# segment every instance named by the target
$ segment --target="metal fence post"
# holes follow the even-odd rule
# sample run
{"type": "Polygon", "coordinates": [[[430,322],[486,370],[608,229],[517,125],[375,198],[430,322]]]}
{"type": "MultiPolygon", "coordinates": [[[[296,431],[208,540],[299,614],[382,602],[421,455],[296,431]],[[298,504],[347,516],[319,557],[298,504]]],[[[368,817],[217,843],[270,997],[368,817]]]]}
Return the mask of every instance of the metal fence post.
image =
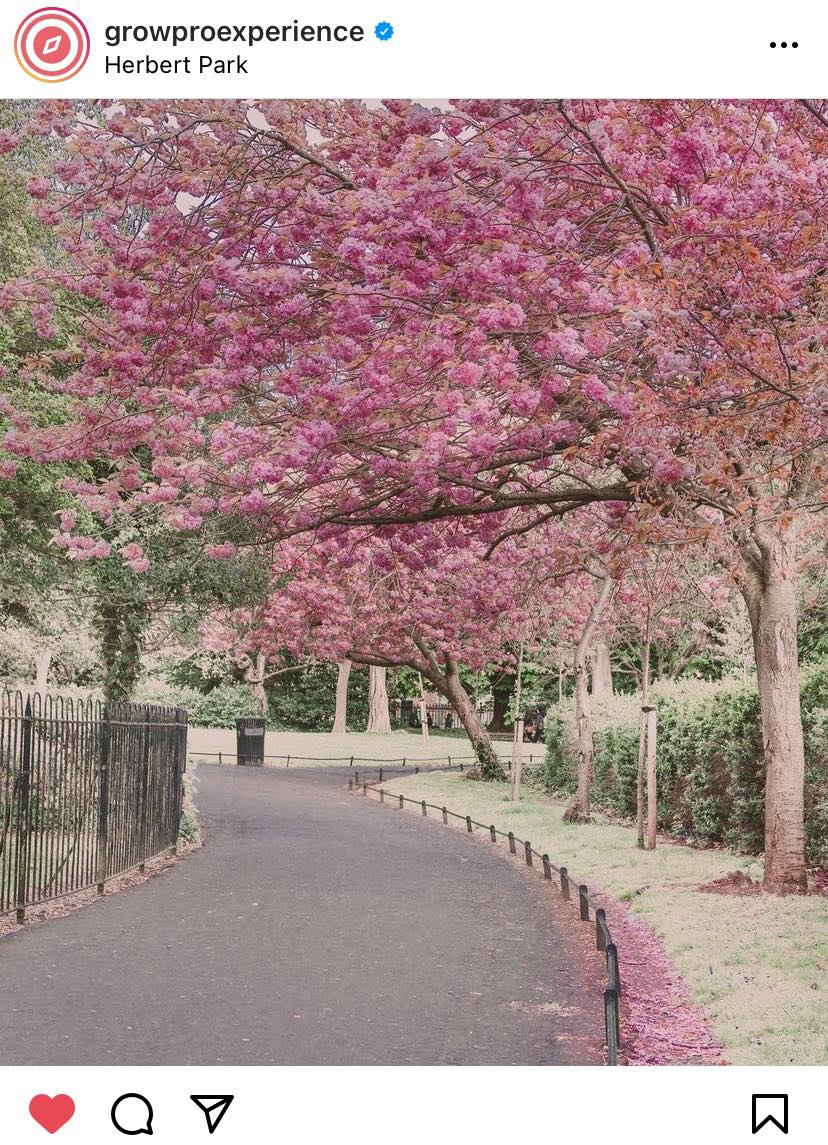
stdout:
{"type": "Polygon", "coordinates": [[[139,873],[144,873],[147,854],[148,800],[148,786],[150,739],[149,714],[146,712],[142,740],[142,751],[140,797],[141,802],[140,823],[140,854],[139,873]]]}
{"type": "Polygon", "coordinates": [[[103,894],[107,876],[108,862],[108,822],[109,800],[109,778],[111,743],[110,704],[104,704],[100,729],[99,770],[99,794],[97,848],[97,890],[99,895],[103,894]]]}
{"type": "Polygon", "coordinates": [[[28,894],[29,840],[31,809],[31,759],[33,723],[31,699],[27,698],[22,724],[21,763],[18,785],[17,800],[18,804],[17,813],[16,884],[16,921],[21,924],[25,921],[25,911],[28,894]]]}
{"type": "Polygon", "coordinates": [[[184,768],[186,757],[187,729],[186,714],[182,708],[175,708],[176,739],[175,764],[175,785],[173,813],[171,827],[171,854],[177,854],[184,798],[184,768]]]}

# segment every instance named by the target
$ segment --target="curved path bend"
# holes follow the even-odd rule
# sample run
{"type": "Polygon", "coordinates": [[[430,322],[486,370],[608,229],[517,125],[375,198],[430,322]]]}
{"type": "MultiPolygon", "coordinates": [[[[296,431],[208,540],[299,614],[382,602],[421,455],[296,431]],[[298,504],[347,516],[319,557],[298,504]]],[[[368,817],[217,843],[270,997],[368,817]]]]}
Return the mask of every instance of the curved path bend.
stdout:
{"type": "Polygon", "coordinates": [[[416,816],[368,803],[344,791],[342,771],[279,771],[200,765],[197,801],[208,832],[205,847],[150,881],[48,923],[31,926],[0,941],[0,1065],[489,1064],[599,1064],[602,1060],[601,970],[584,926],[540,880],[490,845],[416,816]]]}

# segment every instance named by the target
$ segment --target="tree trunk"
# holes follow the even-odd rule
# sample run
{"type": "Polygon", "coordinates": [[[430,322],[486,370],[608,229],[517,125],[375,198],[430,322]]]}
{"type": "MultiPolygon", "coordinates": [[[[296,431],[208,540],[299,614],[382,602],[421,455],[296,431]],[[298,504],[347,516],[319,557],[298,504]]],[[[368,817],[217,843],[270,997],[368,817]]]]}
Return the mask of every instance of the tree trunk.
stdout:
{"type": "Polygon", "coordinates": [[[504,773],[491,739],[478,714],[476,708],[461,682],[456,661],[448,654],[444,654],[445,672],[441,681],[430,676],[435,685],[446,695],[462,724],[470,740],[479,764],[481,776],[485,779],[504,779],[504,773]]]}
{"type": "Polygon", "coordinates": [[[266,717],[268,713],[269,703],[264,683],[266,668],[266,655],[262,652],[257,652],[255,658],[244,671],[244,679],[250,685],[258,715],[266,717]]]}
{"type": "Polygon", "coordinates": [[[651,650],[651,610],[648,602],[646,612],[644,636],[642,647],[642,689],[638,763],[636,793],[637,846],[641,849],[645,848],[644,823],[644,777],[647,739],[647,710],[649,706],[651,650]]]}
{"type": "Polygon", "coordinates": [[[804,787],[805,765],[799,689],[795,584],[795,539],[792,529],[778,526],[773,532],[767,531],[756,537],[760,555],[748,559],[750,573],[743,590],[750,615],[756,662],[766,770],[765,805],[765,888],[776,893],[807,893],[804,829],[804,787]]]}
{"type": "Polygon", "coordinates": [[[338,664],[338,673],[336,691],[336,701],[334,722],[331,730],[331,734],[345,734],[347,730],[347,706],[348,686],[352,663],[350,659],[346,658],[338,664]]]}
{"type": "Polygon", "coordinates": [[[515,803],[520,800],[522,773],[524,722],[522,712],[522,679],[524,646],[521,642],[518,665],[515,704],[514,730],[511,769],[510,800],[515,803]]]}
{"type": "Polygon", "coordinates": [[[47,692],[49,671],[51,666],[52,658],[52,650],[49,646],[38,651],[35,658],[36,679],[35,682],[35,692],[45,699],[47,692]]]}
{"type": "Polygon", "coordinates": [[[391,728],[386,681],[387,668],[371,665],[369,669],[369,704],[368,719],[366,731],[383,734],[390,734],[391,728]]]}
{"type": "Polygon", "coordinates": [[[593,636],[613,592],[615,582],[607,572],[603,577],[598,595],[593,605],[575,651],[574,661],[575,681],[575,704],[578,747],[577,793],[575,801],[565,814],[565,820],[573,822],[585,822],[590,820],[590,791],[592,778],[594,750],[591,706],[588,683],[588,673],[589,655],[593,636]]]}
{"type": "Polygon", "coordinates": [[[592,696],[596,699],[601,699],[613,696],[613,683],[609,648],[605,642],[601,641],[596,646],[594,651],[592,675],[592,696]]]}
{"type": "Polygon", "coordinates": [[[420,691],[419,700],[420,724],[422,737],[426,742],[429,738],[428,716],[422,674],[419,674],[419,687],[420,691]]]}
{"type": "Polygon", "coordinates": [[[100,637],[101,658],[104,671],[103,691],[106,702],[122,702],[130,700],[140,673],[141,645],[144,631],[149,619],[149,608],[144,601],[114,601],[105,595],[98,598],[98,613],[94,621],[100,637]]]}
{"type": "Polygon", "coordinates": [[[510,801],[516,802],[520,801],[521,795],[522,772],[523,764],[523,744],[524,722],[521,717],[515,720],[515,737],[513,741],[511,768],[510,801]]]}

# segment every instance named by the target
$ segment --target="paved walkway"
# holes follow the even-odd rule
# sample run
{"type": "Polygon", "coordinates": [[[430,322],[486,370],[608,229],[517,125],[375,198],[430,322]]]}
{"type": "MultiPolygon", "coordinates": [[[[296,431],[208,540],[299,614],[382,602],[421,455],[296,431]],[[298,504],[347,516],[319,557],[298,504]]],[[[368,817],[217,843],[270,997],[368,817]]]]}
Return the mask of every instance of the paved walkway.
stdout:
{"type": "Polygon", "coordinates": [[[52,922],[28,928],[0,941],[0,1065],[295,1064],[569,1064],[601,1062],[600,968],[583,928],[541,881],[485,844],[421,818],[367,803],[342,789],[342,774],[201,766],[197,801],[206,822],[207,846],[151,881],[52,922]]]}

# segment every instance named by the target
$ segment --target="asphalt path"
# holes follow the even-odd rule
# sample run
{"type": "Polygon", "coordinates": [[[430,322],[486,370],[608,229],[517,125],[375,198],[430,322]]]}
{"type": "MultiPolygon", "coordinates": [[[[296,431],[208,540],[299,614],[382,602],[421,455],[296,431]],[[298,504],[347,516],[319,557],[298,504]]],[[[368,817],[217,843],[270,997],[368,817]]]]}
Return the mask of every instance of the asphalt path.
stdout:
{"type": "Polygon", "coordinates": [[[197,801],[206,827],[206,845],[160,876],[58,919],[23,929],[0,940],[0,1065],[488,1064],[600,1064],[602,1035],[600,966],[585,927],[547,884],[493,845],[441,825],[349,794],[341,771],[256,769],[200,765],[197,801]]]}

